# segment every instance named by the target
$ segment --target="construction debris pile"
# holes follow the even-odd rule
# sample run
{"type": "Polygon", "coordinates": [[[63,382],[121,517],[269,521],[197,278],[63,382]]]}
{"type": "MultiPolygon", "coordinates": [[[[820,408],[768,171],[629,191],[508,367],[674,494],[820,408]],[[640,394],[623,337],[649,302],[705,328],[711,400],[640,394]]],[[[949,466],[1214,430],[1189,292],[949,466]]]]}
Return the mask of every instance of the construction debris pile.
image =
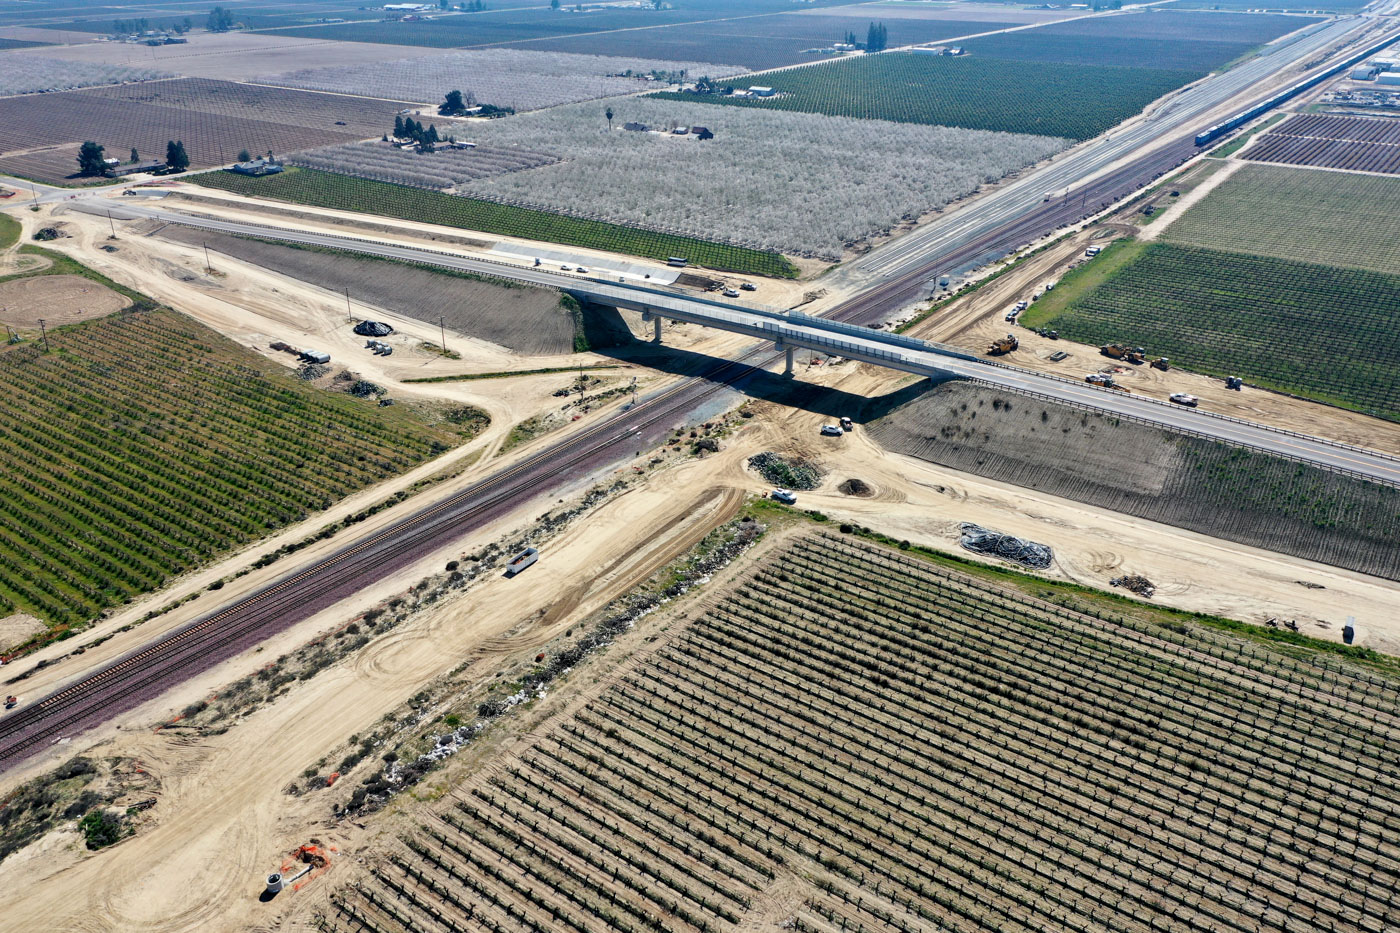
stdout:
{"type": "Polygon", "coordinates": [[[996,532],[972,523],[961,523],[960,528],[961,534],[960,545],[976,553],[994,556],[1035,569],[1047,569],[1053,561],[1053,553],[1050,547],[1024,539],[996,532]]]}
{"type": "Polygon", "coordinates": [[[1143,576],[1134,574],[1121,576],[1110,580],[1110,585],[1127,589],[1136,594],[1145,598],[1151,598],[1155,593],[1155,584],[1143,576]]]}
{"type": "Polygon", "coordinates": [[[784,458],[772,452],[762,452],[749,458],[748,465],[759,473],[768,483],[783,488],[795,490],[809,490],[817,488],[822,480],[822,472],[813,464],[802,458],[784,458]]]}
{"type": "Polygon", "coordinates": [[[384,337],[394,333],[393,327],[385,323],[373,321],[361,321],[354,326],[353,330],[355,334],[368,337],[384,337]]]}

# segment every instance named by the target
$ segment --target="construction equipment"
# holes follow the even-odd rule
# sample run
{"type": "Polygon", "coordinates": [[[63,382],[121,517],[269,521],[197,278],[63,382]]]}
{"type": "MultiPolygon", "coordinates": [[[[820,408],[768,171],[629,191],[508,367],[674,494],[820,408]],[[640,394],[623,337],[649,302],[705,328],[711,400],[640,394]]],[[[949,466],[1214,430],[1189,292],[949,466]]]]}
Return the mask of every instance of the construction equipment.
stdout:
{"type": "Polygon", "coordinates": [[[1159,357],[1156,359],[1151,361],[1150,366],[1153,368],[1163,371],[1169,371],[1170,367],[1168,358],[1164,357],[1159,357]]]}
{"type": "Polygon", "coordinates": [[[1014,334],[1008,334],[1003,338],[995,339],[990,345],[987,351],[988,355],[999,355],[1016,350],[1019,346],[1019,340],[1014,334]]]}
{"type": "Polygon", "coordinates": [[[1115,344],[1101,346],[1101,353],[1111,358],[1123,360],[1130,363],[1139,364],[1143,363],[1147,357],[1145,351],[1142,347],[1130,349],[1126,346],[1115,344]]]}
{"type": "Polygon", "coordinates": [[[1232,376],[1226,378],[1225,382],[1226,388],[1236,391],[1242,391],[1243,382],[1242,377],[1232,376]]]}
{"type": "Polygon", "coordinates": [[[1115,384],[1112,374],[1106,373],[1092,373],[1085,376],[1085,381],[1091,384],[1107,387],[1113,387],[1115,384]]]}
{"type": "Polygon", "coordinates": [[[527,547],[508,561],[503,577],[513,577],[538,560],[539,550],[533,547],[527,547]]]}
{"type": "Polygon", "coordinates": [[[6,709],[12,709],[18,704],[18,698],[14,695],[10,695],[6,697],[4,705],[6,709]]]}

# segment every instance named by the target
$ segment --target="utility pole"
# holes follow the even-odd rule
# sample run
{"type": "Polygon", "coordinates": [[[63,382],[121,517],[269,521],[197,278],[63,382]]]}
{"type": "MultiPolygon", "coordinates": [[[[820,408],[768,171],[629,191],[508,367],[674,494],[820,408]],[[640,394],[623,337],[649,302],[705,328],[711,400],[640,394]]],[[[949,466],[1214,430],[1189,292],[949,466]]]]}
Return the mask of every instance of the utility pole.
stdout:
{"type": "Polygon", "coordinates": [[[440,314],[440,331],[442,348],[444,355],[448,352],[445,343],[445,333],[444,316],[440,314]]]}
{"type": "Polygon", "coordinates": [[[347,306],[347,316],[349,323],[353,324],[353,315],[351,307],[351,301],[348,286],[345,291],[347,306]]]}
{"type": "Polygon", "coordinates": [[[203,245],[206,261],[206,273],[212,275],[212,267],[210,262],[208,249],[206,240],[203,245]]]}
{"type": "Polygon", "coordinates": [[[107,215],[109,219],[109,225],[111,232],[111,238],[116,239],[114,224],[113,218],[110,210],[107,210],[107,215]]]}
{"type": "Polygon", "coordinates": [[[42,339],[44,343],[45,353],[49,352],[49,345],[47,340],[46,325],[45,319],[38,319],[41,326],[42,339]]]}

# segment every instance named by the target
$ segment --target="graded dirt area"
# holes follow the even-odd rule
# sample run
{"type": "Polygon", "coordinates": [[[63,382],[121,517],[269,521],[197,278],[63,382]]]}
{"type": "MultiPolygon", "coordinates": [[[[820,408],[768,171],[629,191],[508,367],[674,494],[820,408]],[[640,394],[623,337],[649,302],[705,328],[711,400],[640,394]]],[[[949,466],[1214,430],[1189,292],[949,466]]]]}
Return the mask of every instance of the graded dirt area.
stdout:
{"type": "Polygon", "coordinates": [[[16,328],[38,328],[41,318],[49,328],[102,316],[126,307],[131,303],[128,298],[86,277],[66,274],[62,275],[38,275],[0,283],[0,322],[16,328]]]}
{"type": "Polygon", "coordinates": [[[16,613],[0,619],[0,654],[17,645],[21,644],[31,637],[44,631],[46,626],[38,619],[25,613],[16,613]]]}

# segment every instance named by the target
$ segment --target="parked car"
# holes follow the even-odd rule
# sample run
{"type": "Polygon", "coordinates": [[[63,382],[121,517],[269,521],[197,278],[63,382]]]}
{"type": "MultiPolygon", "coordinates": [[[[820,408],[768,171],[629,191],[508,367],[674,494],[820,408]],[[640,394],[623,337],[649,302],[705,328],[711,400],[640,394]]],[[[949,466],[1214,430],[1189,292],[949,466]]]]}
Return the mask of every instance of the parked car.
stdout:
{"type": "Polygon", "coordinates": [[[745,282],[741,284],[740,288],[745,291],[757,291],[757,286],[750,282],[745,282]]]}
{"type": "Polygon", "coordinates": [[[790,490],[779,489],[775,489],[770,493],[771,499],[791,505],[796,503],[797,498],[794,492],[790,490]]]}
{"type": "Polygon", "coordinates": [[[842,436],[844,433],[840,426],[836,425],[826,424],[821,427],[820,432],[822,436],[842,436]]]}
{"type": "Polygon", "coordinates": [[[843,431],[848,432],[853,431],[853,423],[851,418],[843,416],[840,420],[840,424],[843,431]]]}
{"type": "Polygon", "coordinates": [[[723,296],[728,298],[739,297],[739,293],[736,289],[732,288],[726,288],[723,292],[723,296]]]}

